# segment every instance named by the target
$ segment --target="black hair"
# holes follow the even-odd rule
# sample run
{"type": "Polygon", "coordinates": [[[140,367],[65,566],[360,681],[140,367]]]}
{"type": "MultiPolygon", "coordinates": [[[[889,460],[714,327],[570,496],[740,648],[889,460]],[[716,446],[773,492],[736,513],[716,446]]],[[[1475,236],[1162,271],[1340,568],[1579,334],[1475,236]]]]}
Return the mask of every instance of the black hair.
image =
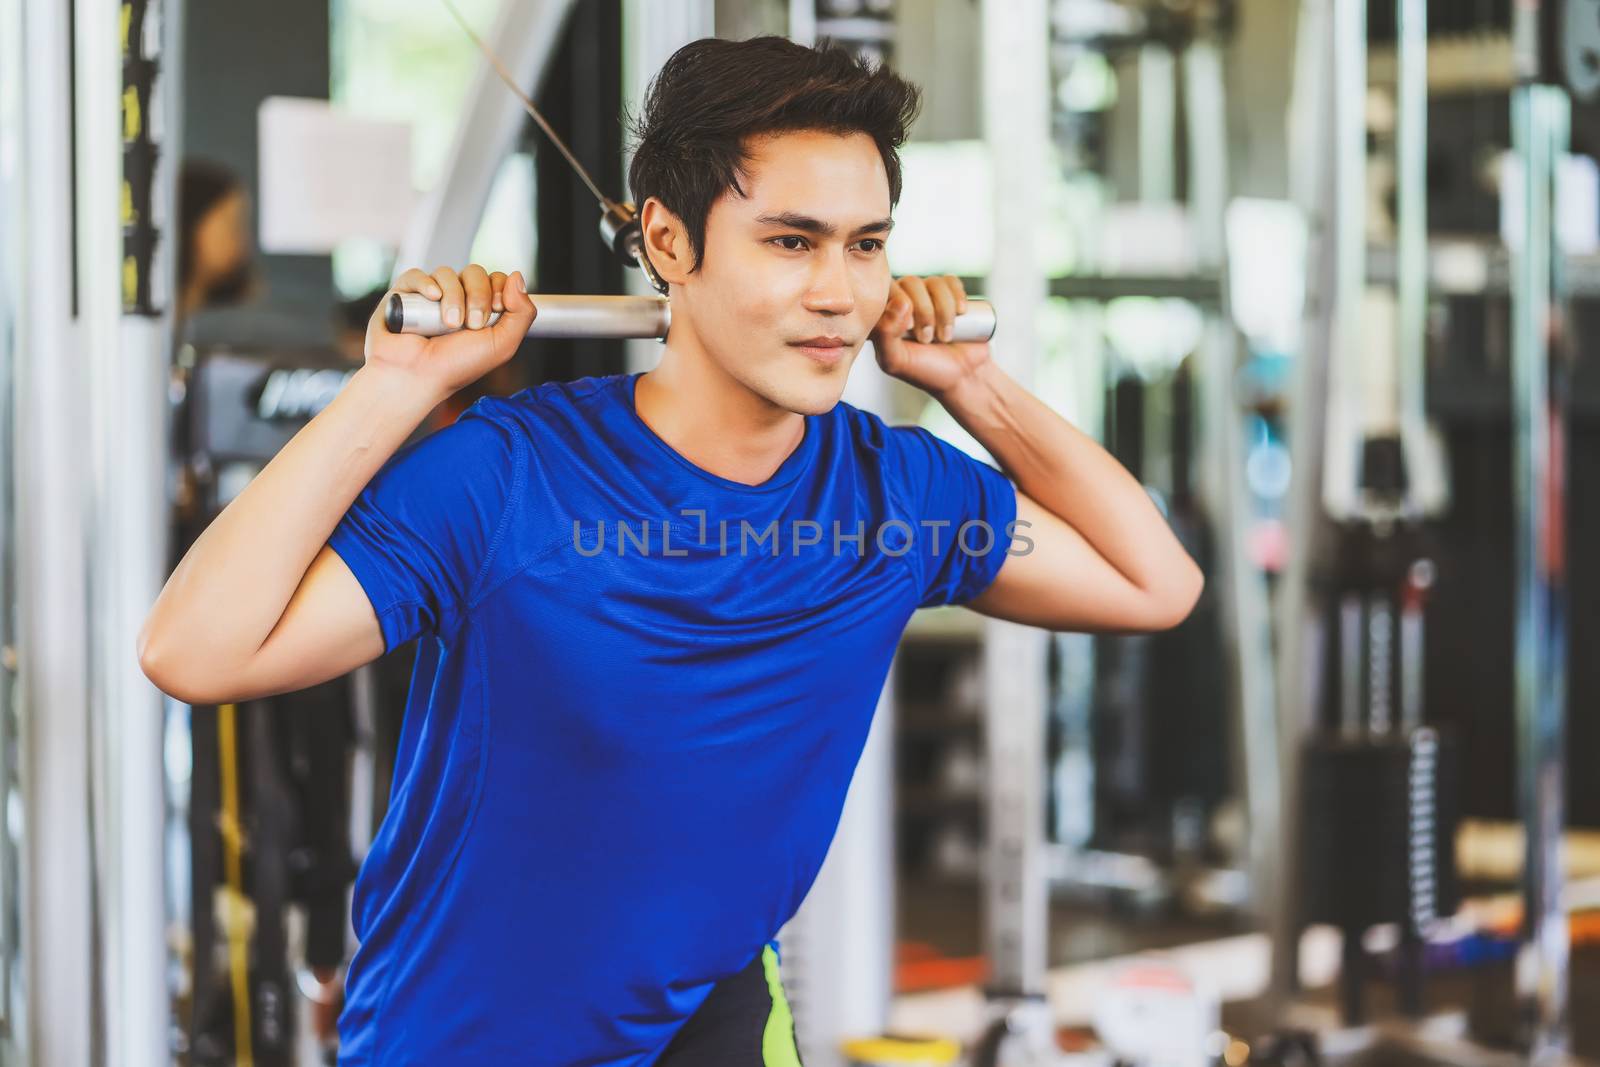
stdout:
{"type": "Polygon", "coordinates": [[[179,177],[178,203],[179,237],[177,249],[179,292],[187,288],[194,269],[194,255],[193,244],[199,223],[219,203],[229,195],[242,189],[242,183],[236,173],[222,164],[202,158],[190,158],[183,161],[179,177]]]}
{"type": "Polygon", "coordinates": [[[859,132],[872,136],[884,160],[892,207],[901,195],[901,171],[898,150],[921,106],[921,91],[885,66],[876,65],[839,46],[806,47],[776,35],[737,41],[705,37],[678,48],[654,77],[646,95],[641,118],[630,124],[634,149],[628,181],[638,206],[654,195],[686,224],[694,257],[693,271],[700,267],[704,252],[706,223],[712,204],[728,189],[745,196],[739,180],[748,161],[747,138],[768,133],[815,130],[846,135],[859,132]]]}

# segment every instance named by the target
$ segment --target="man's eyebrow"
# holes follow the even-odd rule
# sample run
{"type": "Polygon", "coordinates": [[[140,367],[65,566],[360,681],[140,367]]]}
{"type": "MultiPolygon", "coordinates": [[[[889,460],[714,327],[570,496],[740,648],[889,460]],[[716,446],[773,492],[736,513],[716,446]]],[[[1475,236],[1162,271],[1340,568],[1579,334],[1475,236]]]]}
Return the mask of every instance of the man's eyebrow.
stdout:
{"type": "MultiPolygon", "coordinates": [[[[838,230],[832,224],[809,216],[793,212],[759,214],[755,220],[758,224],[779,226],[799,230],[823,237],[833,237],[838,230]]],[[[855,236],[876,232],[889,232],[894,227],[893,219],[888,217],[863,224],[850,235],[855,236]]]]}

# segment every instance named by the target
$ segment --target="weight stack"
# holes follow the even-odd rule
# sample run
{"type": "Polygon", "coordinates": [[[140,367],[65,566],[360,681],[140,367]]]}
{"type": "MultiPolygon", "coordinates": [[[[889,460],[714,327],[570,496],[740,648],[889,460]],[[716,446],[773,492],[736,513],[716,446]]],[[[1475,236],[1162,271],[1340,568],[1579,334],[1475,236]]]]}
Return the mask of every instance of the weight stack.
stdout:
{"type": "Polygon", "coordinates": [[[1343,957],[1339,980],[1339,1000],[1346,1025],[1365,1023],[1365,987],[1371,968],[1362,937],[1371,926],[1394,923],[1401,929],[1396,974],[1397,1001],[1402,1013],[1415,1019],[1424,1015],[1424,944],[1435,919],[1452,914],[1460,903],[1453,848],[1458,816],[1456,747],[1434,727],[1422,726],[1404,733],[1315,738],[1307,746],[1303,768],[1305,810],[1302,850],[1305,919],[1335,925],[1343,932],[1343,957]]]}
{"type": "Polygon", "coordinates": [[[1334,924],[1350,935],[1379,924],[1398,923],[1412,935],[1425,935],[1436,918],[1452,914],[1460,902],[1454,850],[1458,812],[1457,749],[1452,740],[1435,727],[1421,726],[1405,734],[1354,738],[1318,737],[1308,744],[1304,758],[1305,816],[1302,852],[1307,921],[1334,924]]]}

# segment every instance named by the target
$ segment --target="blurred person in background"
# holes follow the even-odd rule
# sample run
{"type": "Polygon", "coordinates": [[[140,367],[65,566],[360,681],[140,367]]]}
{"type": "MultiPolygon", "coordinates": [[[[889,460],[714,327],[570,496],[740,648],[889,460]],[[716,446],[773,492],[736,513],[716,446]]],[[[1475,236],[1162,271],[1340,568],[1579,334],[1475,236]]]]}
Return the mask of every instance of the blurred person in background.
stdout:
{"type": "Polygon", "coordinates": [[[255,293],[258,287],[250,228],[250,196],[236,173],[222,164],[198,157],[184,161],[179,178],[178,210],[180,229],[178,252],[177,318],[181,329],[196,312],[208,307],[240,303],[255,293]]]}

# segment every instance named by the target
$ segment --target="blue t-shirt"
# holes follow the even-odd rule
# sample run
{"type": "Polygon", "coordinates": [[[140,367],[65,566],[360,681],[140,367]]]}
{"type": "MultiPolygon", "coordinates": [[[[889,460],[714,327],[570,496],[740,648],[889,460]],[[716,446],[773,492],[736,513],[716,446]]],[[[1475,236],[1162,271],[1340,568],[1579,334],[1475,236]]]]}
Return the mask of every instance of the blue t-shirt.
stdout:
{"type": "Polygon", "coordinates": [[[919,428],[895,427],[846,403],[805,420],[804,439],[766,483],[749,486],[701,470],[660,439],[634,410],[635,374],[556,383],[475,404],[454,424],[400,451],[360,494],[329,540],[371,598],[388,649],[420,636],[388,810],[356,882],[352,920],[361,944],[350,967],[341,1027],[341,1065],[650,1065],[717,981],[742,969],[795,913],[825,858],[897,641],[916,607],[966,601],[988,587],[1010,547],[1016,492],[1006,477],[919,428]]]}

